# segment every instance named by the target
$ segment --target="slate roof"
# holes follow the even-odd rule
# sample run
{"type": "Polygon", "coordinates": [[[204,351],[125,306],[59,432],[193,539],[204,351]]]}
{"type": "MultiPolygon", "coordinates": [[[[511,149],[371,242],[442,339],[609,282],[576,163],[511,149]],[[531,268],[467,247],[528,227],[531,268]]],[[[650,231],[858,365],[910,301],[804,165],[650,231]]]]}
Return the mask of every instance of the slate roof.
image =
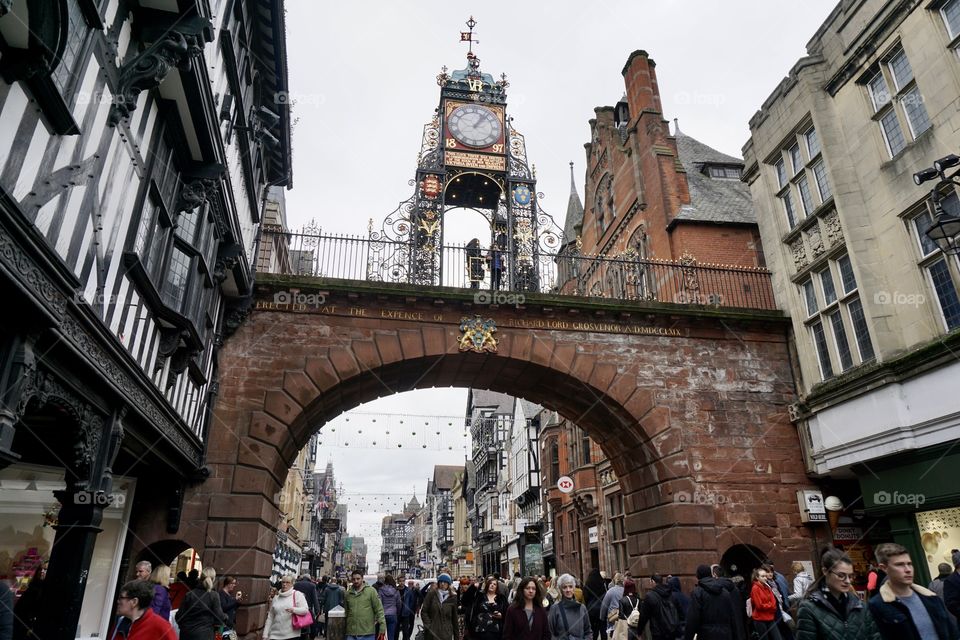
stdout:
{"type": "Polygon", "coordinates": [[[710,165],[732,165],[743,168],[743,160],[720,152],[685,134],[677,128],[675,134],[680,160],[687,173],[691,201],[689,205],[684,205],[674,220],[735,224],[756,224],[757,220],[753,207],[748,186],[739,180],[729,179],[715,179],[704,173],[704,167],[710,165]]]}
{"type": "Polygon", "coordinates": [[[494,413],[501,414],[512,414],[513,410],[514,398],[506,394],[478,389],[472,389],[472,402],[469,408],[472,411],[475,407],[494,408],[494,413]]]}
{"type": "Polygon", "coordinates": [[[434,479],[435,489],[449,491],[453,486],[455,475],[465,468],[461,465],[436,465],[434,468],[434,479]]]}
{"type": "Polygon", "coordinates": [[[542,411],[543,407],[535,403],[522,399],[518,399],[524,419],[528,419],[532,418],[542,411]]]}

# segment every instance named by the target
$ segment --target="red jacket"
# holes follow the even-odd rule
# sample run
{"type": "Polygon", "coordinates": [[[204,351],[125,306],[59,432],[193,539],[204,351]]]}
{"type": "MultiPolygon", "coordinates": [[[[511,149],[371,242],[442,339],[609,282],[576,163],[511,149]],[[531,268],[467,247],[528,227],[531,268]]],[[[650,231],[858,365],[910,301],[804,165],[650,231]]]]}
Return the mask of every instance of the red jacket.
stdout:
{"type": "Polygon", "coordinates": [[[143,615],[131,624],[126,618],[121,618],[110,636],[111,640],[177,640],[177,636],[169,622],[163,619],[148,608],[143,615]]]}
{"type": "Polygon", "coordinates": [[[751,589],[752,615],[752,620],[765,621],[774,621],[778,607],[776,597],[770,587],[764,584],[758,582],[754,582],[751,589]]]}

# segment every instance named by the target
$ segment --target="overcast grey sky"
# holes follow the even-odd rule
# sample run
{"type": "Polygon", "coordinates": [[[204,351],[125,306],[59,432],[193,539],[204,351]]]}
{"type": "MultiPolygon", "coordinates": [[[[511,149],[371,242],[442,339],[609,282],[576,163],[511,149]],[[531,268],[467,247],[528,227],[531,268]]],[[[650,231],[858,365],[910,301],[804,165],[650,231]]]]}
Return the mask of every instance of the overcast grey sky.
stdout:
{"type": "MultiPolygon", "coordinates": [[[[294,189],[287,194],[288,221],[294,228],[314,218],[325,232],[365,234],[369,217],[378,228],[384,216],[410,195],[423,125],[431,119],[440,95],[435,79],[444,64],[452,70],[465,67],[466,45],[459,42],[459,34],[471,12],[477,21],[475,49],[484,72],[508,75],[508,113],[526,140],[529,160],[536,165],[542,207],[562,226],[570,183],[568,162],[574,161],[578,191],[583,196],[584,148],[594,107],[615,104],[624,91],[621,69],[632,50],[645,49],[656,62],[665,119],[679,118],[681,130],[718,150],[737,156],[749,135],[748,121],[800,56],[811,37],[837,2],[833,0],[675,0],[508,2],[499,0],[471,3],[416,0],[330,2],[315,0],[287,0],[288,60],[295,126],[293,134],[294,189]]],[[[347,492],[411,493],[416,483],[420,500],[434,464],[455,464],[463,461],[463,450],[358,451],[322,445],[319,462],[333,461],[336,475],[347,492]]],[[[466,394],[462,389],[407,393],[360,407],[356,411],[416,414],[463,415],[466,394]]],[[[380,543],[373,535],[384,512],[351,509],[349,524],[367,537],[373,562],[380,543]]],[[[459,239],[469,238],[470,232],[460,228],[459,239]]]]}

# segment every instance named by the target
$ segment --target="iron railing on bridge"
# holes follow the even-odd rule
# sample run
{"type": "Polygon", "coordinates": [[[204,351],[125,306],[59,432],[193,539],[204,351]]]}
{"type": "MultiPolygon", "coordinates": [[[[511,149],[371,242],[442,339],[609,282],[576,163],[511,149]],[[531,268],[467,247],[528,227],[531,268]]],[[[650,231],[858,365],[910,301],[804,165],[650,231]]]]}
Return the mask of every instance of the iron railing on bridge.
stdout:
{"type": "Polygon", "coordinates": [[[350,236],[293,233],[266,226],[262,229],[255,270],[264,273],[441,286],[477,290],[482,302],[514,304],[519,293],[530,292],[635,301],[644,300],[660,302],[771,310],[776,309],[769,270],[758,268],[699,264],[692,260],[672,261],[642,259],[629,256],[611,257],[584,255],[574,251],[526,256],[519,261],[515,274],[509,271],[515,262],[507,251],[495,252],[466,246],[450,245],[439,248],[430,264],[417,264],[415,256],[424,252],[412,252],[410,243],[350,236]]]}

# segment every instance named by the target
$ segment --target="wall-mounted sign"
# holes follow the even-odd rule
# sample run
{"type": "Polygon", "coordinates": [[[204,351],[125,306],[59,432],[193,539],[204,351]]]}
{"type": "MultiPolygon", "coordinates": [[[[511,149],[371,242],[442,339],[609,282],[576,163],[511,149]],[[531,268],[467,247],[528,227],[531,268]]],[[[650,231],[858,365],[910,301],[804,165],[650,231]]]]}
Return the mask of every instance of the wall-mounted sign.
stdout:
{"type": "Polygon", "coordinates": [[[320,528],[323,533],[335,533],[339,530],[340,526],[340,520],[335,518],[323,518],[320,522],[320,528]]]}
{"type": "Polygon", "coordinates": [[[557,482],[557,488],[563,493],[568,493],[572,492],[574,488],[574,484],[573,479],[568,476],[561,476],[557,482]]]}
{"type": "Polygon", "coordinates": [[[593,544],[598,543],[599,539],[598,532],[598,526],[593,526],[588,528],[588,543],[593,544]]]}
{"type": "Polygon", "coordinates": [[[818,490],[797,490],[797,497],[801,518],[801,522],[827,522],[827,516],[822,493],[818,490]]]}

